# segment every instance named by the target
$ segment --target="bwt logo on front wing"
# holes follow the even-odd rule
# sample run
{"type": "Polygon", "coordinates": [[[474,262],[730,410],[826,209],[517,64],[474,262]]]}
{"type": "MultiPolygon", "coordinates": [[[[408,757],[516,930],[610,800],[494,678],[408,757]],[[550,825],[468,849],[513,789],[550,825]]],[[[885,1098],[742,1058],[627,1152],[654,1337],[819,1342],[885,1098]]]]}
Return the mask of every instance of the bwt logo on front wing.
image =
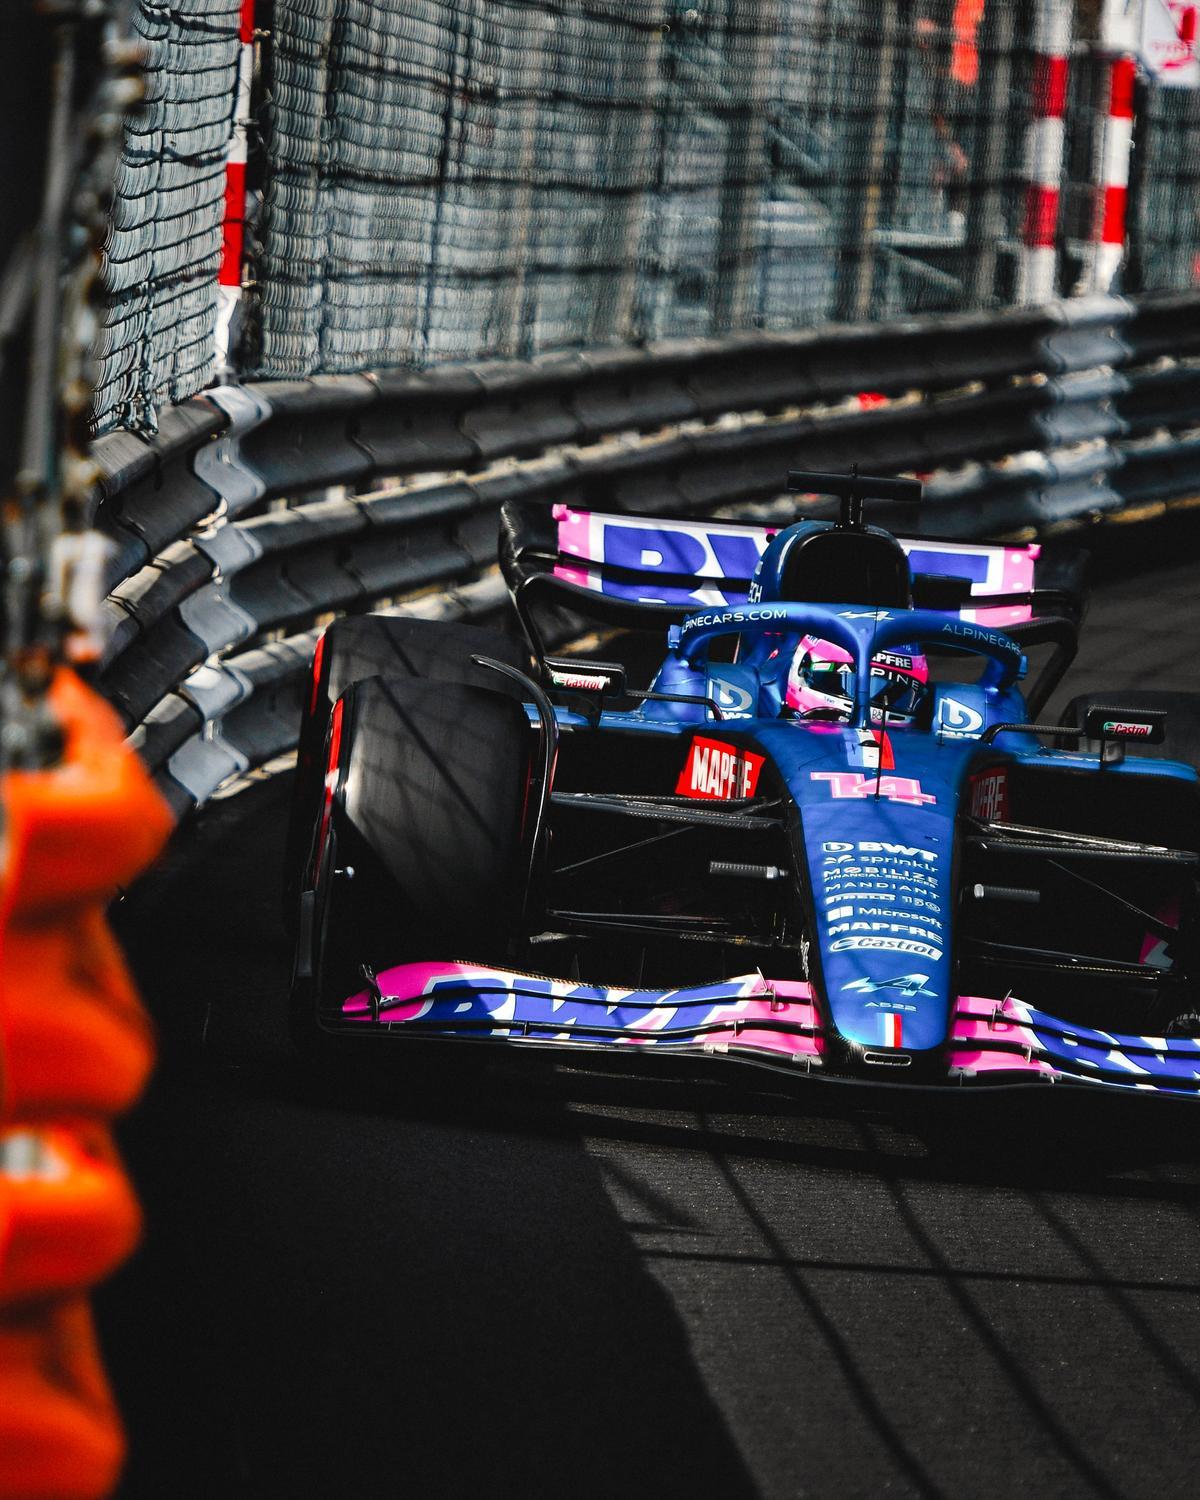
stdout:
{"type": "Polygon", "coordinates": [[[725,800],[754,797],[759,776],[766,757],[734,745],[698,736],[692,742],[687,760],[676,785],[676,794],[700,799],[725,800]]]}

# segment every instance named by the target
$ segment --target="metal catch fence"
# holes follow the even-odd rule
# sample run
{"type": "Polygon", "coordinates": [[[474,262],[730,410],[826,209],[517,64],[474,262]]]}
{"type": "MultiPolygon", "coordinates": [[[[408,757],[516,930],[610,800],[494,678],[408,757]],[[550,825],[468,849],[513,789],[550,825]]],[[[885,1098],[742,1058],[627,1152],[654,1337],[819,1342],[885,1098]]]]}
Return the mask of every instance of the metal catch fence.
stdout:
{"type": "Polygon", "coordinates": [[[105,317],[97,345],[96,414],[101,431],[119,424],[153,430],[157,408],[190,396],[212,379],[219,265],[226,198],[226,153],[232,127],[240,0],[140,0],[133,10],[133,29],[144,50],[147,89],[144,107],[130,120],[115,180],[111,228],[104,258],[105,317]]]}

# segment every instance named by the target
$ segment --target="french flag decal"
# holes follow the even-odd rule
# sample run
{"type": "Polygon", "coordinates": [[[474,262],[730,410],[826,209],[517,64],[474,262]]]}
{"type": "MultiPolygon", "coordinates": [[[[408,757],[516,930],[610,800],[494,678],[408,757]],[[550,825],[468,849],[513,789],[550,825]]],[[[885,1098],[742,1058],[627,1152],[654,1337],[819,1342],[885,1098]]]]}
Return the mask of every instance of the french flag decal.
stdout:
{"type": "Polygon", "coordinates": [[[900,1047],[902,1043],[902,1016],[897,1013],[889,1013],[885,1012],[882,1016],[883,1028],[883,1045],[890,1047],[900,1047]]]}

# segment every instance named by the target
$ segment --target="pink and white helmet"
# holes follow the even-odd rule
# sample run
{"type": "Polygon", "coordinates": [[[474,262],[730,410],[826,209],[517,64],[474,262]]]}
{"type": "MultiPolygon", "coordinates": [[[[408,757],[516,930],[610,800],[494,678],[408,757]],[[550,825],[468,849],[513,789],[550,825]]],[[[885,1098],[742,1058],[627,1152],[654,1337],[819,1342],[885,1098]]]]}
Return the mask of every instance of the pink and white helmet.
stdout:
{"type": "MultiPolygon", "coordinates": [[[[854,692],[853,659],[849,652],[829,641],[813,636],[804,636],[795,651],[788,674],[785,702],[800,717],[846,722],[852,716],[854,692]]],[[[872,659],[870,676],[871,718],[875,722],[901,723],[911,722],[925,702],[928,692],[929,673],[926,658],[911,651],[881,651],[872,659]]]]}

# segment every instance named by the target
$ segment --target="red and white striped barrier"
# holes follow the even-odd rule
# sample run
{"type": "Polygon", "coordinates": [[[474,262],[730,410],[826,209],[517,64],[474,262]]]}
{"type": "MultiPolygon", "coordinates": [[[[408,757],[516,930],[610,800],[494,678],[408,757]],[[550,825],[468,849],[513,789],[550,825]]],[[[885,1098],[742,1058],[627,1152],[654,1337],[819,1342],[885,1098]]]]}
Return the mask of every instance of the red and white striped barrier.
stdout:
{"type": "Polygon", "coordinates": [[[1040,304],[1052,300],[1056,290],[1056,243],[1064,159],[1065,119],[1073,6],[1072,0],[1037,0],[1034,34],[1034,58],[1031,115],[1026,134],[1026,202],[1018,278],[1017,301],[1024,304],[1040,304]]]}
{"type": "Polygon", "coordinates": [[[1092,291],[1108,292],[1125,255],[1128,185],[1133,132],[1134,95],[1137,63],[1131,55],[1107,57],[1107,105],[1101,152],[1101,169],[1093,224],[1092,291]]]}
{"type": "Polygon", "coordinates": [[[242,268],[244,241],[248,139],[254,60],[255,0],[242,0],[239,30],[240,47],[232,128],[226,158],[225,203],[223,226],[222,256],[218,277],[218,305],[215,341],[215,368],[218,376],[228,374],[232,325],[242,291],[242,268]]]}

